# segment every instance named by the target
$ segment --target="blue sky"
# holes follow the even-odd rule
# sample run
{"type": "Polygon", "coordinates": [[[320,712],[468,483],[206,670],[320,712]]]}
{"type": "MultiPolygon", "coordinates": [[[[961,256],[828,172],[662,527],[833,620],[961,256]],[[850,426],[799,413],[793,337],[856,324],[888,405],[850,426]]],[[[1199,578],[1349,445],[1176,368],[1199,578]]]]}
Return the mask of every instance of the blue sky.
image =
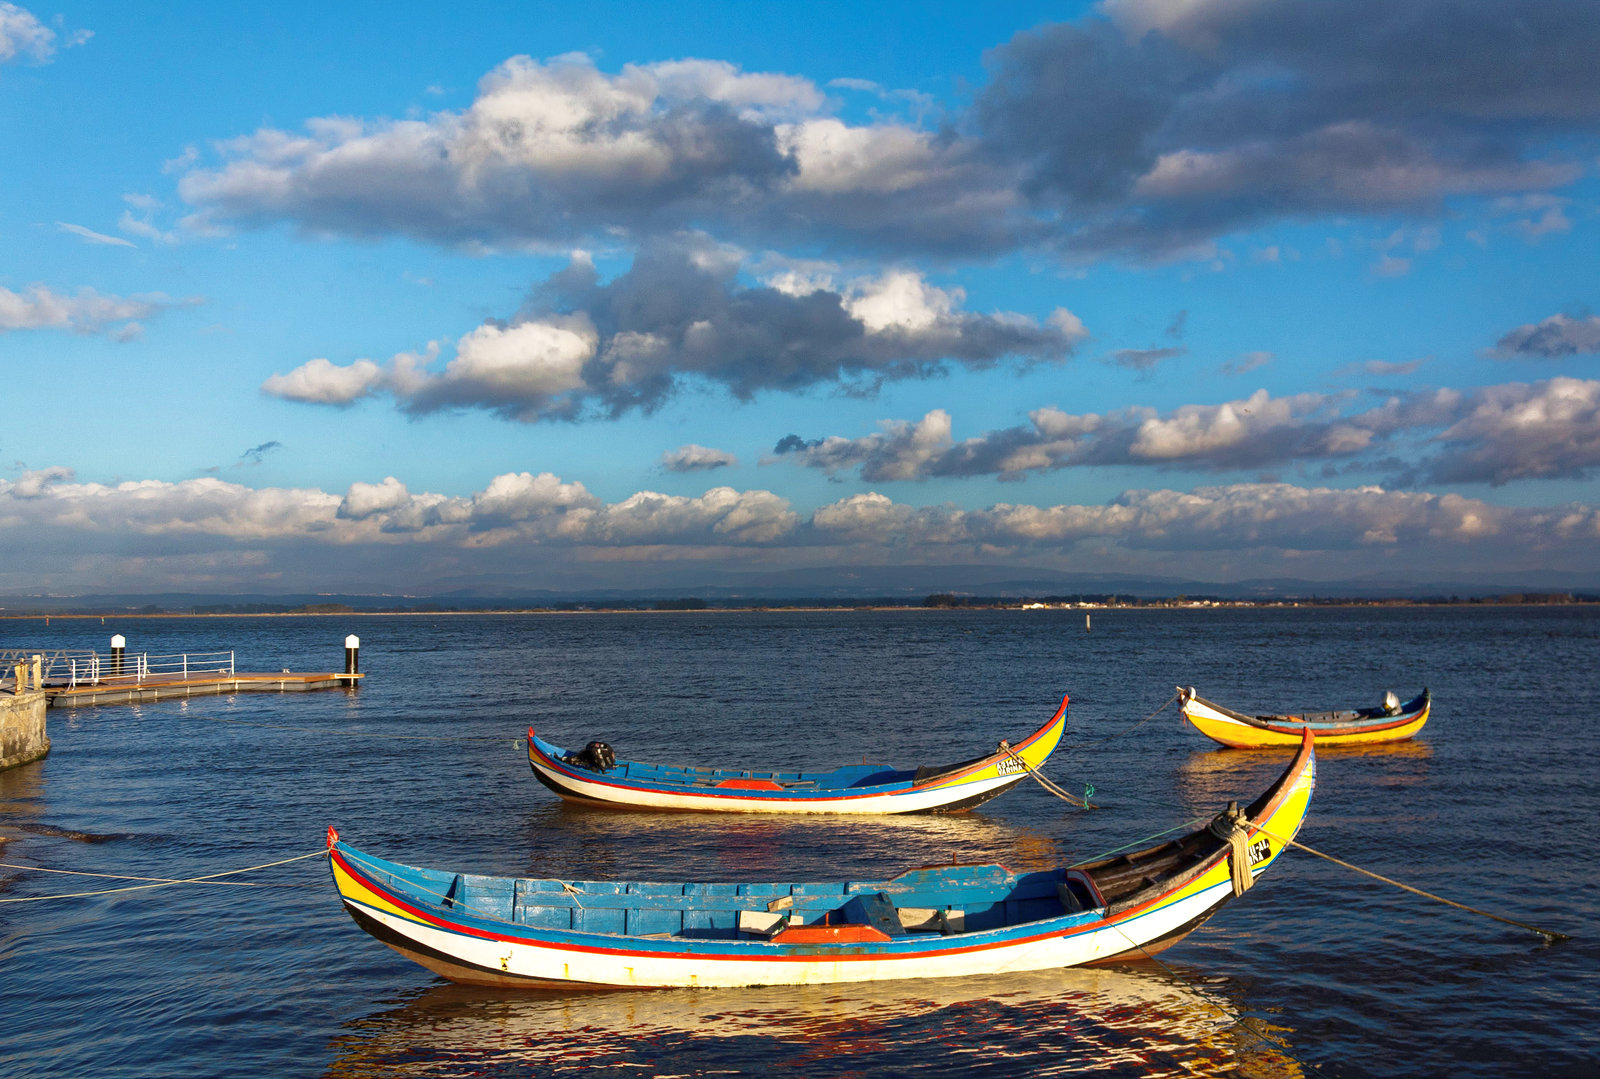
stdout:
{"type": "Polygon", "coordinates": [[[1096,4],[304,5],[40,4],[0,5],[0,371],[9,397],[0,442],[0,591],[434,591],[445,588],[670,587],[817,567],[974,566],[1231,581],[1263,578],[1600,582],[1600,317],[1595,316],[1600,12],[1592,3],[1119,0],[1096,4]]]}

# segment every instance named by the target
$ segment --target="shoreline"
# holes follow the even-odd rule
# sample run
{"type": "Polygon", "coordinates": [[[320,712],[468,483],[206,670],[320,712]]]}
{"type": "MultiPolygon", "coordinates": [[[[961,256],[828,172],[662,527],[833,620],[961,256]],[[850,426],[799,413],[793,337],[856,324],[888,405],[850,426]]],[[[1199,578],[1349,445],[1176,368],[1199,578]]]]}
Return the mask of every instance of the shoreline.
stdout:
{"type": "Polygon", "coordinates": [[[1476,599],[1432,600],[1361,599],[1182,602],[1028,604],[1026,600],[1013,603],[980,603],[947,605],[905,604],[865,604],[801,605],[764,604],[672,608],[598,605],[575,608],[535,607],[420,610],[402,609],[389,610],[350,608],[335,610],[249,611],[96,611],[0,613],[0,622],[110,619],[186,619],[384,617],[555,616],[606,614],[689,614],[903,612],[929,612],[1014,611],[1020,613],[1092,613],[1096,611],[1197,611],[1375,607],[1398,608],[1406,607],[1427,608],[1588,607],[1600,605],[1600,600],[1585,598],[1553,600],[1503,600],[1489,597],[1476,599]]]}

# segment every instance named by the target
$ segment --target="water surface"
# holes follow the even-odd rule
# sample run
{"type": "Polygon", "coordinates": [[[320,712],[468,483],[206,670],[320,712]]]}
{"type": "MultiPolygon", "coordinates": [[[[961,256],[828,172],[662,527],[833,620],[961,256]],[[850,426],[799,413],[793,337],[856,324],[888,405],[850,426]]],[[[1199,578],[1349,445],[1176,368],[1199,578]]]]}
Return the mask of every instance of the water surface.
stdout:
{"type": "MultiPolygon", "coordinates": [[[[1090,858],[1259,793],[1288,758],[1216,748],[1167,709],[1138,727],[1181,683],[1246,712],[1357,706],[1431,687],[1435,714],[1417,742],[1393,750],[1325,751],[1304,843],[1432,892],[1577,936],[1562,945],[1408,895],[1297,851],[1159,963],[908,984],[705,991],[504,993],[452,986],[369,939],[343,914],[318,858],[236,878],[257,886],[204,884],[0,905],[0,995],[8,1012],[0,1075],[555,1076],[607,1064],[650,1075],[729,1075],[777,1069],[816,1075],[1502,1075],[1509,1070],[1593,1076],[1600,1050],[1600,903],[1593,888],[1597,737],[1592,717],[1600,611],[1588,607],[1098,611],[1088,633],[1081,613],[997,611],[791,612],[107,620],[0,622],[0,647],[101,648],[114,631],[149,653],[237,649],[241,669],[339,669],[344,634],[359,633],[366,681],[356,693],[254,694],[50,712],[47,759],[0,775],[0,860],[14,865],[182,879],[316,852],[330,823],[356,846],[406,862],[497,874],[699,880],[872,878],[951,857],[1029,868],[1090,858]],[[870,759],[905,766],[961,760],[1033,731],[1070,691],[1072,726],[1046,771],[1103,808],[1083,814],[1028,783],[962,818],[803,819],[614,813],[563,806],[533,780],[519,742],[530,724],[559,744],[608,740],[623,757],[670,762],[808,769],[870,759]]],[[[0,868],[0,900],[55,896],[125,883],[0,868]]]]}

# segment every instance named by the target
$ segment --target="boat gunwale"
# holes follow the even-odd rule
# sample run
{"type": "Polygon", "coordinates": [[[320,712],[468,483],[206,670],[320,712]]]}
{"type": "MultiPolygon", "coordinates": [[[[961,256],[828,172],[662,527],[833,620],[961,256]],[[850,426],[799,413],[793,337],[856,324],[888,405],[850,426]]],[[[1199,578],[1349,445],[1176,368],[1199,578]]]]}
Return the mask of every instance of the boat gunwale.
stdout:
{"type": "MultiPolygon", "coordinates": [[[[1174,840],[1137,851],[1057,869],[1064,875],[1075,869],[1093,875],[1093,870],[1134,861],[1142,854],[1193,842],[1190,862],[1101,907],[950,935],[915,933],[881,942],[795,945],[757,939],[658,937],[530,926],[461,909],[446,912],[415,893],[422,890],[406,882],[385,885],[371,876],[372,870],[394,879],[396,875],[373,862],[419,873],[446,872],[377,859],[342,842],[332,828],[329,833],[329,859],[342,870],[360,885],[435,931],[492,941],[580,953],[662,959],[799,962],[934,959],[1033,943],[1132,923],[1181,899],[1180,893],[1230,857],[1231,846],[1205,826],[1174,840]]],[[[1306,731],[1298,752],[1283,773],[1244,812],[1244,826],[1259,836],[1304,779],[1315,787],[1315,739],[1306,731]]],[[[1265,833],[1279,845],[1264,861],[1250,866],[1252,876],[1266,869],[1286,847],[1304,817],[1304,809],[1287,836],[1265,833]]],[[[1192,923],[1197,926],[1233,897],[1231,892],[1214,897],[1192,923]]],[[[872,894],[879,881],[849,892],[850,881],[839,884],[841,898],[872,894]]],[[[342,893],[341,900],[354,916],[366,905],[342,893]]],[[[1192,926],[1165,934],[1169,943],[1181,938],[1192,926]]],[[[795,883],[787,887],[824,887],[819,882],[795,883]]],[[[1226,886],[1226,881],[1206,887],[1200,894],[1226,886]]],[[[680,886],[672,882],[614,882],[680,886]]],[[[1011,874],[1013,882],[1028,874],[1011,874]]],[[[513,882],[530,878],[496,878],[513,882]]]]}
{"type": "Polygon", "coordinates": [[[1278,734],[1297,735],[1304,729],[1319,737],[1335,737],[1347,734],[1370,734],[1403,727],[1414,723],[1431,709],[1431,692],[1425,687],[1418,695],[1401,704],[1399,713],[1369,715],[1374,709],[1355,709],[1340,713],[1305,713],[1310,714],[1347,714],[1359,718],[1353,722],[1309,721],[1296,715],[1251,715],[1234,710],[1191,692],[1180,707],[1186,719],[1194,723],[1187,710],[1188,702],[1199,704],[1217,713],[1220,719],[1233,721],[1252,728],[1278,734]],[[1382,722],[1360,722],[1362,718],[1382,722]]]}
{"type": "MultiPolygon", "coordinates": [[[[581,768],[560,759],[569,751],[540,737],[531,726],[528,732],[528,759],[536,774],[561,797],[594,805],[628,808],[630,804],[590,798],[551,785],[542,771],[586,784],[624,791],[638,791],[714,801],[744,801],[795,803],[855,801],[924,792],[973,783],[972,776],[1015,756],[1019,757],[1057,727],[1064,733],[1070,695],[1066,695],[1050,719],[1021,741],[916,781],[917,769],[890,769],[902,778],[868,787],[851,786],[769,790],[732,787],[724,788],[664,780],[629,777],[607,777],[607,773],[581,768]]],[[[688,769],[731,779],[753,778],[745,774],[757,769],[701,769],[684,765],[688,769]]],[[[809,782],[861,766],[847,765],[825,772],[797,772],[792,775],[813,777],[809,782]]],[[[1012,780],[993,794],[997,795],[1026,777],[1026,766],[1013,775],[997,777],[1012,780]]],[[[627,759],[618,761],[615,767],[636,764],[646,767],[665,767],[627,759]]]]}

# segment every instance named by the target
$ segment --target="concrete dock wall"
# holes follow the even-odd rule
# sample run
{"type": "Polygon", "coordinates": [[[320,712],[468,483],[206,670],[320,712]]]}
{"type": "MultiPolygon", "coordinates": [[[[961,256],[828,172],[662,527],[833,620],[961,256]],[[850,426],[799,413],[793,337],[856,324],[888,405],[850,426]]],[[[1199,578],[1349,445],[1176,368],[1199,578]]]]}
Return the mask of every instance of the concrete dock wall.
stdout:
{"type": "Polygon", "coordinates": [[[46,732],[46,694],[39,690],[27,690],[17,695],[0,692],[0,771],[37,760],[47,755],[50,745],[46,732]]]}

